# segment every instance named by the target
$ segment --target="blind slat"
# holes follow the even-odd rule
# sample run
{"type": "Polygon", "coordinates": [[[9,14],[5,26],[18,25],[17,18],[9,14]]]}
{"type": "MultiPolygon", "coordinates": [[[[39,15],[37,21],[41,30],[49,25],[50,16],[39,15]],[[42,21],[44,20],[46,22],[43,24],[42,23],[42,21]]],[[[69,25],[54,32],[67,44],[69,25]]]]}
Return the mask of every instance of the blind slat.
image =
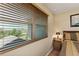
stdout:
{"type": "Polygon", "coordinates": [[[6,19],[9,19],[10,20],[10,19],[13,19],[13,20],[28,21],[29,19],[32,19],[32,11],[29,10],[29,9],[26,10],[26,9],[23,9],[24,8],[23,5],[21,6],[21,4],[18,4],[18,5],[17,4],[6,4],[5,2],[4,4],[0,4],[0,18],[3,18],[4,19],[6,18],[6,19]],[[17,6],[16,6],[17,5],[17,6]],[[21,7],[22,7],[22,8],[21,7]]]}

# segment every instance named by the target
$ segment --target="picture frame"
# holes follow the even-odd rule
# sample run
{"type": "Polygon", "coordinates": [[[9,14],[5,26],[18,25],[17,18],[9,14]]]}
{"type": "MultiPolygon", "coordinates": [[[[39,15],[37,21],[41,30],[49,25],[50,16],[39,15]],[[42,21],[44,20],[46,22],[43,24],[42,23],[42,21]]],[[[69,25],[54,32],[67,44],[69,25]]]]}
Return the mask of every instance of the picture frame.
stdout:
{"type": "Polygon", "coordinates": [[[73,27],[79,27],[79,14],[73,14],[75,15],[70,15],[70,26],[73,27]]]}

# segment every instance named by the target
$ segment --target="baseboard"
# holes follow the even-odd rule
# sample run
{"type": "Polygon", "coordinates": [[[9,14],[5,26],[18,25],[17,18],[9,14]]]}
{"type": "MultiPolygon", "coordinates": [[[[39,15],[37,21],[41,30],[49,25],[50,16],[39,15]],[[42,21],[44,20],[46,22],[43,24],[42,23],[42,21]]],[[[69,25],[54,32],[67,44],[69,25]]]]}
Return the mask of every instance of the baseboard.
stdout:
{"type": "Polygon", "coordinates": [[[48,56],[49,54],[52,50],[52,47],[47,53],[45,56],[48,56]]]}

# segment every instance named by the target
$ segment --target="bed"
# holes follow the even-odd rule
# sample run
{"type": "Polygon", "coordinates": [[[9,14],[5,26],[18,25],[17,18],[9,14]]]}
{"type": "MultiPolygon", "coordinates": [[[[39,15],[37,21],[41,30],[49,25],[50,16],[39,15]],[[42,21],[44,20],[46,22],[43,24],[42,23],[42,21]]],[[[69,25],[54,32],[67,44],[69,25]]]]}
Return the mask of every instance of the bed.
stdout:
{"type": "Polygon", "coordinates": [[[64,40],[61,52],[60,53],[61,56],[78,56],[79,54],[79,31],[63,31],[63,38],[64,40]]]}

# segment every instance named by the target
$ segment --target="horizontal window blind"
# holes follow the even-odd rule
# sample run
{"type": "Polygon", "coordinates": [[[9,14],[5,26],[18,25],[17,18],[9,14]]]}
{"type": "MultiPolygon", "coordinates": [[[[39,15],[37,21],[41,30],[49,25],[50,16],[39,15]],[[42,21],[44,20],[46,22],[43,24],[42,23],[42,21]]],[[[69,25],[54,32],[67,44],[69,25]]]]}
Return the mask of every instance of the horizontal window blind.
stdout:
{"type": "Polygon", "coordinates": [[[33,11],[32,11],[27,7],[24,6],[24,4],[18,4],[14,3],[16,4],[12,3],[14,4],[10,3],[12,4],[7,3],[4,3],[0,4],[0,51],[7,49],[16,47],[18,45],[25,44],[23,43],[29,40],[31,40],[31,24],[28,22],[32,19],[33,15],[33,11]],[[26,8],[28,9],[25,9],[26,8]]]}
{"type": "Polygon", "coordinates": [[[9,21],[13,20],[14,21],[15,20],[16,21],[20,20],[18,21],[28,22],[31,18],[32,20],[33,14],[32,15],[33,12],[32,11],[28,9],[28,7],[26,7],[27,9],[23,8],[25,7],[23,4],[18,4],[14,3],[16,4],[10,4],[6,3],[2,4],[4,3],[0,4],[0,20],[11,20],[9,21]]]}
{"type": "Polygon", "coordinates": [[[45,14],[41,11],[35,7],[31,4],[17,3],[0,3],[0,51],[2,51],[6,49],[13,48],[14,48],[18,45],[20,45],[26,43],[28,41],[37,40],[42,39],[47,37],[47,15],[45,14]]]}

